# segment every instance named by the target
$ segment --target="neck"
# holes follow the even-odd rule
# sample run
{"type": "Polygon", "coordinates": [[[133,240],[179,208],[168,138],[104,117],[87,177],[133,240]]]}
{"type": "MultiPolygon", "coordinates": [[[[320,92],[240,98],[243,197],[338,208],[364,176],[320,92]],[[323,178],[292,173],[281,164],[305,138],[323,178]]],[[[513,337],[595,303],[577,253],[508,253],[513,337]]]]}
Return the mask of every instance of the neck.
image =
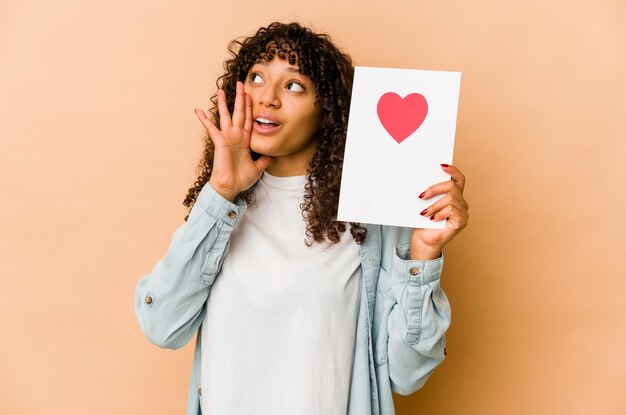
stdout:
{"type": "Polygon", "coordinates": [[[272,161],[266,170],[270,175],[279,177],[298,176],[306,175],[309,165],[309,163],[315,152],[316,148],[313,144],[305,151],[301,152],[298,154],[292,154],[284,156],[276,156],[272,158],[272,161]]]}

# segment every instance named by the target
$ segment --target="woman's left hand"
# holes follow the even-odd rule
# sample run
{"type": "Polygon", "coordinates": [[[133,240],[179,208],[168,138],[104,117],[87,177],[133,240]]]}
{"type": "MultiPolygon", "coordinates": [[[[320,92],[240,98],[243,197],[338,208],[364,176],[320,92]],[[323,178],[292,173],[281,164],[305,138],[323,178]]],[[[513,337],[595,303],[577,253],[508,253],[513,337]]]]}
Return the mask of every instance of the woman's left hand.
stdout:
{"type": "Polygon", "coordinates": [[[411,259],[434,259],[440,256],[443,246],[447,243],[458,233],[467,226],[469,217],[468,211],[469,207],[463,196],[466,179],[459,169],[451,165],[442,164],[442,169],[451,176],[451,180],[435,184],[426,189],[419,197],[426,200],[443,193],[445,195],[420,213],[434,221],[447,220],[444,229],[430,229],[414,228],[411,237],[411,259]]]}

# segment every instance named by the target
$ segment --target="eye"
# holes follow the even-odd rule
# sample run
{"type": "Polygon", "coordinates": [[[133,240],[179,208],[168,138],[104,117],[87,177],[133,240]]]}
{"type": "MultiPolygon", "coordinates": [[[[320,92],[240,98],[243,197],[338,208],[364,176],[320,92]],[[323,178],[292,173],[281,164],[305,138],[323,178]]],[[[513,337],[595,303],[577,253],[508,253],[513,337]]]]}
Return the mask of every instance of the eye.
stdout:
{"type": "Polygon", "coordinates": [[[249,76],[250,83],[255,84],[257,84],[262,83],[263,79],[258,73],[254,72],[251,72],[249,76]]]}
{"type": "Polygon", "coordinates": [[[294,81],[290,81],[287,85],[287,89],[288,89],[294,92],[302,92],[306,89],[304,87],[301,83],[294,81]]]}

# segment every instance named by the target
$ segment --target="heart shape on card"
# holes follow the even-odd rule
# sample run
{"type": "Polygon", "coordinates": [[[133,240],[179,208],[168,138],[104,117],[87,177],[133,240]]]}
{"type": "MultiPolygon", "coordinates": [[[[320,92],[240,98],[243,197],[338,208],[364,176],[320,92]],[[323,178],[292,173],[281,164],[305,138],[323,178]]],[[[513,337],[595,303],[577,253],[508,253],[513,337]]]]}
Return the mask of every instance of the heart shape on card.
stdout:
{"type": "Polygon", "coordinates": [[[418,93],[412,93],[403,98],[393,92],[387,92],[380,97],[377,107],[377,113],[380,121],[384,128],[394,139],[399,144],[419,128],[422,124],[428,112],[428,104],[424,96],[418,93]]]}

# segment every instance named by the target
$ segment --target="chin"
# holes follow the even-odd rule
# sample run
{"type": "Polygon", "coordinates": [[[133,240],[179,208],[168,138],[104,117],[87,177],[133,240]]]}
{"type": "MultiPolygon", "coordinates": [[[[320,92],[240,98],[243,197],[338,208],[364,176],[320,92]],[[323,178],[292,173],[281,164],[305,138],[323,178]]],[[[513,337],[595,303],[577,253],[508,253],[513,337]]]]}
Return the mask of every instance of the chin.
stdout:
{"type": "MultiPolygon", "coordinates": [[[[267,155],[272,156],[273,154],[271,147],[268,145],[259,145],[258,141],[254,139],[252,139],[250,145],[250,147],[251,151],[260,155],[267,155]]],[[[270,144],[266,142],[265,144],[270,144]]]]}

